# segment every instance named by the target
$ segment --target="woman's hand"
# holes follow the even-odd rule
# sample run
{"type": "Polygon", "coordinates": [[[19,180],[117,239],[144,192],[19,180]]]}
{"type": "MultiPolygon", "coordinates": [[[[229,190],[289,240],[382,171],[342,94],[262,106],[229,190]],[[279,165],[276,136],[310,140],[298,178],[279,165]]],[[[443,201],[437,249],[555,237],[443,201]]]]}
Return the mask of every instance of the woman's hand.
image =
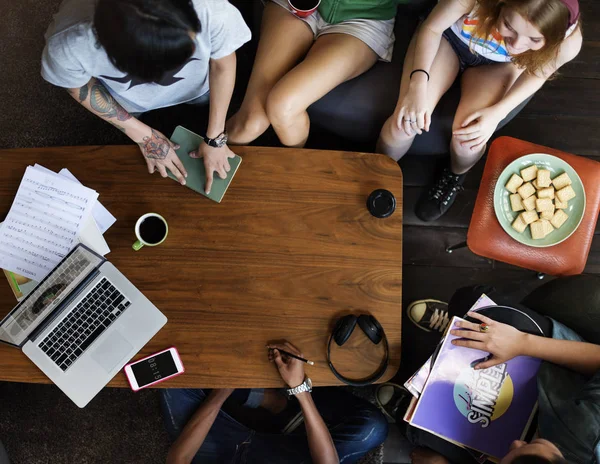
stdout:
{"type": "Polygon", "coordinates": [[[492,106],[475,112],[468,116],[463,122],[460,129],[453,131],[453,136],[460,141],[461,145],[473,151],[477,151],[482,149],[494,133],[498,125],[505,116],[496,107],[492,106]]]}
{"type": "Polygon", "coordinates": [[[185,168],[175,152],[175,150],[179,149],[179,145],[173,143],[159,131],[149,128],[150,134],[146,133],[141,139],[132,138],[138,145],[147,163],[148,170],[150,174],[158,171],[162,177],[166,178],[168,176],[167,169],[171,171],[182,185],[186,184],[185,178],[187,175],[185,168]]]}
{"type": "Polygon", "coordinates": [[[415,81],[410,83],[409,91],[399,103],[396,108],[395,113],[395,119],[398,129],[404,130],[408,136],[421,135],[423,130],[429,131],[431,120],[431,109],[429,106],[427,95],[427,87],[426,83],[420,83],[415,81]]]}
{"type": "Polygon", "coordinates": [[[305,378],[304,367],[304,363],[294,358],[289,357],[284,354],[280,353],[279,349],[281,349],[298,356],[303,357],[302,353],[294,346],[288,342],[283,343],[285,344],[279,345],[280,344],[266,345],[269,350],[268,355],[269,361],[274,362],[282,378],[290,388],[294,388],[303,383],[305,378]]]}
{"type": "Polygon", "coordinates": [[[511,359],[524,353],[524,348],[527,342],[528,335],[509,325],[497,322],[476,312],[469,312],[468,316],[481,322],[487,324],[488,328],[487,332],[482,332],[479,324],[468,322],[457,322],[456,326],[463,330],[451,329],[451,334],[463,338],[452,340],[453,345],[476,349],[490,353],[491,357],[484,361],[477,364],[474,369],[485,369],[506,362],[511,359]]]}
{"type": "Polygon", "coordinates": [[[189,153],[189,156],[193,158],[203,158],[205,167],[206,179],[205,193],[209,194],[212,188],[214,171],[216,171],[221,179],[225,179],[230,169],[229,159],[235,157],[235,155],[226,144],[219,148],[212,147],[203,142],[200,145],[198,149],[189,153]]]}

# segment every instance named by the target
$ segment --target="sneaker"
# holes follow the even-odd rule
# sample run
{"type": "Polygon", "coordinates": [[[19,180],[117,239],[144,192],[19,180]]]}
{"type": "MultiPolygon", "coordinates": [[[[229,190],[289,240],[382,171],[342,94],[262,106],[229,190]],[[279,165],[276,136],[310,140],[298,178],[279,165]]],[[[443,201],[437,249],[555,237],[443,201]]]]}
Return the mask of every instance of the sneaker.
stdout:
{"type": "Polygon", "coordinates": [[[378,407],[384,413],[389,423],[394,423],[400,420],[399,417],[402,417],[406,411],[413,397],[407,389],[397,384],[391,383],[385,383],[377,386],[375,396],[378,407]]]}
{"type": "Polygon", "coordinates": [[[448,304],[441,301],[430,299],[425,300],[419,300],[411,303],[407,309],[407,314],[410,320],[419,328],[428,332],[435,331],[444,332],[450,321],[448,310],[448,304]]]}
{"type": "Polygon", "coordinates": [[[454,202],[459,191],[463,190],[463,185],[466,174],[454,174],[449,168],[445,168],[435,184],[426,192],[421,197],[417,203],[415,213],[418,218],[426,222],[437,220],[448,211],[454,202]]]}

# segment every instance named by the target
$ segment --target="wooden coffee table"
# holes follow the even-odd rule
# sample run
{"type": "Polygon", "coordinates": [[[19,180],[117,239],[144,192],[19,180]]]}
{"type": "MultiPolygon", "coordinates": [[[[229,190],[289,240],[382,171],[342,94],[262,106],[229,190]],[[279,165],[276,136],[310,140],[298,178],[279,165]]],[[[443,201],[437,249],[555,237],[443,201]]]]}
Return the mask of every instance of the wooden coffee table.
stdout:
{"type": "MultiPolygon", "coordinates": [[[[389,380],[399,369],[401,342],[402,240],[402,174],[397,164],[383,155],[311,150],[247,147],[236,148],[244,160],[221,204],[217,204],[168,179],[148,175],[137,146],[93,146],[0,151],[0,220],[7,214],[26,167],[37,162],[56,171],[66,166],[80,181],[99,192],[101,202],[118,218],[116,224],[104,235],[112,251],[107,256],[169,319],[167,325],[146,345],[137,358],[174,345],[180,352],[187,372],[158,387],[273,387],[283,385],[274,366],[268,362],[265,343],[286,339],[298,346],[306,357],[317,362],[306,370],[316,386],[340,384],[326,364],[326,344],[336,318],[347,313],[370,313],[376,316],[386,331],[390,348],[390,365],[380,381],[389,380]],[[139,215],[154,211],[164,216],[169,224],[169,236],[162,246],[133,251],[134,225],[139,215]],[[391,217],[381,220],[370,215],[365,204],[370,191],[386,187],[396,195],[397,209],[391,217]]],[[[340,372],[354,378],[365,377],[377,370],[383,357],[383,346],[374,346],[358,328],[343,348],[334,348],[332,357],[340,372]]],[[[0,380],[47,383],[48,379],[17,349],[0,344],[0,380]]],[[[4,317],[16,302],[7,284],[0,280],[0,317],[4,317]]],[[[120,372],[109,385],[119,387],[128,386],[124,375],[120,372]]]]}

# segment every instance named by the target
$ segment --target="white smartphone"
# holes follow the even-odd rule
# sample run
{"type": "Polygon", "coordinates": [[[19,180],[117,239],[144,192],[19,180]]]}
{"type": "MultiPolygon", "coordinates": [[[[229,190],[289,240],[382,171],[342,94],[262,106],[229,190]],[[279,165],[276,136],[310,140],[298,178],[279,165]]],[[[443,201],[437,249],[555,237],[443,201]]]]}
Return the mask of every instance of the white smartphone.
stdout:
{"type": "Polygon", "coordinates": [[[152,386],[183,373],[185,370],[177,349],[172,347],[126,365],[124,371],[127,378],[133,391],[137,391],[152,386]]]}

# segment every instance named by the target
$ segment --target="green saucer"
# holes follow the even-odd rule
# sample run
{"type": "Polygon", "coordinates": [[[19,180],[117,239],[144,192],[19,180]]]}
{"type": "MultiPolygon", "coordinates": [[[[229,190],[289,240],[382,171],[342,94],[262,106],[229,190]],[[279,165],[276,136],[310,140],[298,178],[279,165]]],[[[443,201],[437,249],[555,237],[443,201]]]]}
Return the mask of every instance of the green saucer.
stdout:
{"type": "Polygon", "coordinates": [[[517,159],[507,166],[498,179],[494,192],[494,205],[495,213],[503,229],[514,239],[523,244],[534,247],[548,247],[560,243],[573,234],[583,219],[586,202],[584,187],[579,176],[571,166],[560,158],[546,154],[529,154],[517,159]],[[520,171],[533,163],[540,168],[550,170],[552,179],[566,171],[572,182],[572,187],[577,196],[569,201],[569,205],[565,212],[569,217],[560,229],[554,230],[543,239],[533,240],[529,226],[523,233],[519,233],[511,227],[512,223],[521,212],[512,212],[509,196],[511,194],[505,187],[510,177],[514,174],[520,175],[520,171]]]}

